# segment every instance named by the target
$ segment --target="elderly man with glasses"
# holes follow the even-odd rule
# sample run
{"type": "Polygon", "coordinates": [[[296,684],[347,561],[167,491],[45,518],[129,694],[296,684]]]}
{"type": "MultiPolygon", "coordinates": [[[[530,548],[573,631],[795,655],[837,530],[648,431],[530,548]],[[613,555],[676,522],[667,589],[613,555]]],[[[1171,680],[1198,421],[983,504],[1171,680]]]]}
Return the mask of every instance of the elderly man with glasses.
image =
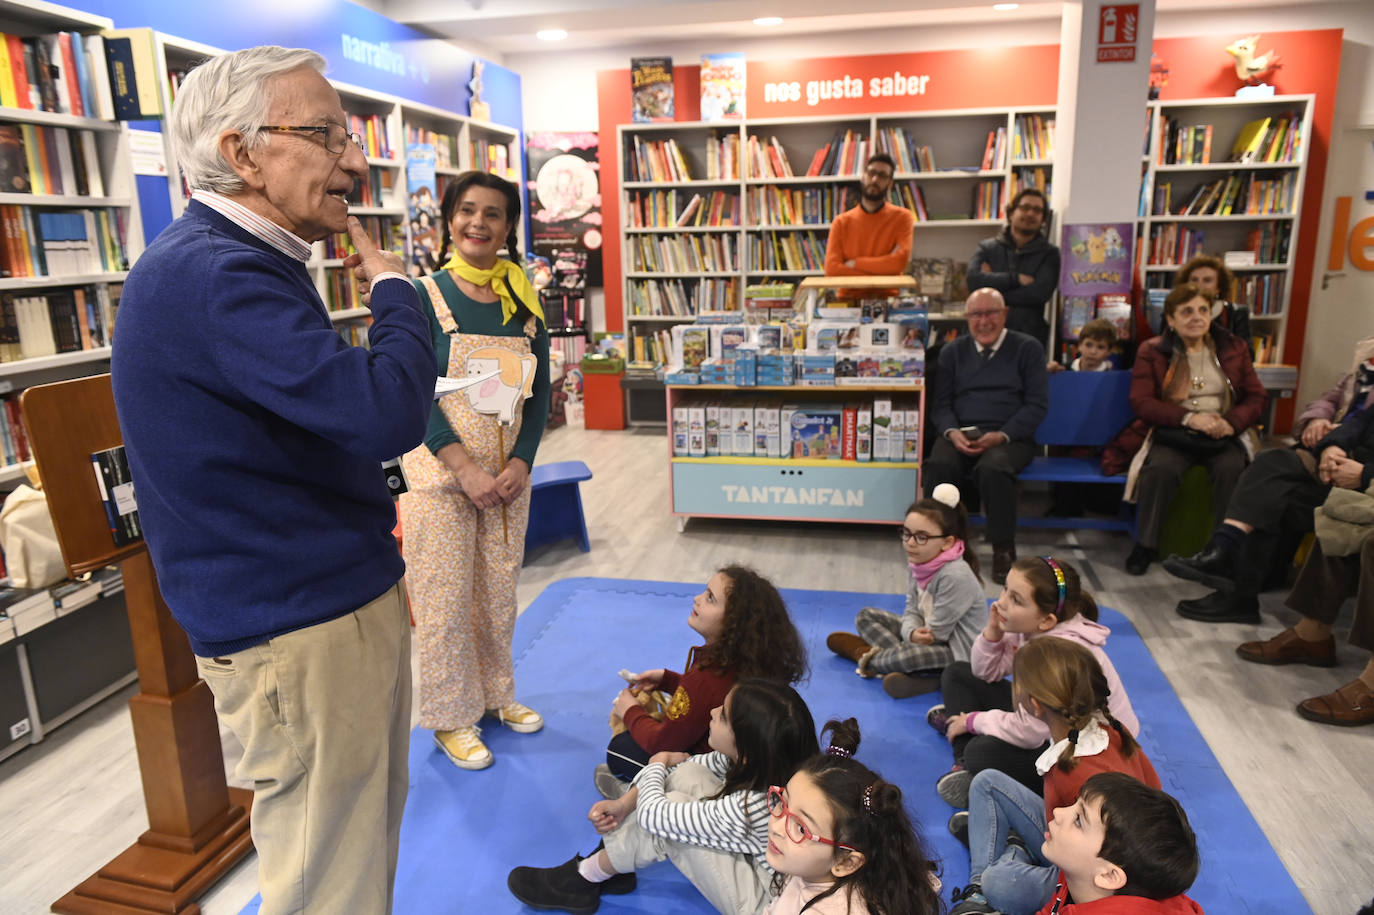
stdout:
{"type": "Polygon", "coordinates": [[[1048,326],[1044,318],[1045,306],[1056,290],[1060,271],[1060,250],[1044,236],[1048,213],[1048,202],[1042,190],[1028,186],[1017,193],[1006,208],[1007,224],[998,235],[982,241],[969,263],[967,281],[969,289],[990,288],[1001,293],[1009,309],[1007,327],[1034,336],[1044,346],[1048,346],[1048,326]]]}
{"type": "Polygon", "coordinates": [[[925,491],[929,497],[939,483],[951,482],[967,493],[970,480],[980,496],[993,549],[992,578],[1002,585],[1015,557],[1016,479],[1035,454],[1034,434],[1048,409],[1048,378],[1043,347],[1032,336],[1006,328],[1008,309],[1000,292],[986,287],[972,292],[965,304],[969,333],[942,347],[930,406],[932,425],[937,437],[921,473],[925,491]]]}
{"type": "Polygon", "coordinates": [[[425,435],[437,372],[427,322],[398,255],[379,250],[348,211],[347,195],[369,167],[335,91],[322,75],[326,61],[312,51],[261,46],[216,58],[191,71],[179,90],[169,126],[183,174],[194,192],[185,212],[146,249],[126,281],[112,363],[114,394],[149,548],[167,606],[186,634],[221,719],[245,748],[236,774],[256,787],[250,824],[259,859],[260,912],[389,912],[408,777],[408,735],[411,716],[410,627],[399,584],[404,568],[393,537],[395,512],[379,463],[415,447],[425,435]],[[307,268],[313,242],[346,230],[357,252],[345,259],[373,312],[369,351],[341,341],[307,268]]]}

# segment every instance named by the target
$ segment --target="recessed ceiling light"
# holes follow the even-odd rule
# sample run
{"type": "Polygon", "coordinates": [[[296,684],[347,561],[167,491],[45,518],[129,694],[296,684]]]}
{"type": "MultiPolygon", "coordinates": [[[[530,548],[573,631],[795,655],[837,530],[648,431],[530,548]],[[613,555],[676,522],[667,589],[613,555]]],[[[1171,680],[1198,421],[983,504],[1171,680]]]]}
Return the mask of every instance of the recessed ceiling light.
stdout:
{"type": "Polygon", "coordinates": [[[545,29],[537,32],[536,37],[541,40],[548,41],[560,41],[567,38],[567,32],[562,29],[545,29]]]}
{"type": "Polygon", "coordinates": [[[753,19],[753,24],[762,27],[771,27],[781,25],[783,21],[782,17],[772,16],[767,16],[753,19]]]}
{"type": "Polygon", "coordinates": [[[1011,2],[1007,2],[1003,3],[995,3],[992,8],[997,11],[1008,11],[1017,9],[1019,7],[1019,3],[1011,2]]]}

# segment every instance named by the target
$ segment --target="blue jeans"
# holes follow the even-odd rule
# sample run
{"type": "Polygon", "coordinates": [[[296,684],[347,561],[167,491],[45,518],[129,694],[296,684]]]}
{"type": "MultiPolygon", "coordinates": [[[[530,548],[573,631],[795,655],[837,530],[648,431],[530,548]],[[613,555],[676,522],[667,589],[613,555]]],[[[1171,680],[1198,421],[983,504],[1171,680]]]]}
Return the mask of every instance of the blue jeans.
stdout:
{"type": "Polygon", "coordinates": [[[1059,869],[1045,861],[1040,854],[1046,824],[1043,799],[1010,776],[997,770],[988,769],[977,773],[970,784],[969,803],[970,882],[979,883],[989,904],[1005,915],[1033,915],[1053,896],[1059,869]],[[1012,829],[1025,841],[1026,851],[1007,846],[1007,835],[1012,829]]]}

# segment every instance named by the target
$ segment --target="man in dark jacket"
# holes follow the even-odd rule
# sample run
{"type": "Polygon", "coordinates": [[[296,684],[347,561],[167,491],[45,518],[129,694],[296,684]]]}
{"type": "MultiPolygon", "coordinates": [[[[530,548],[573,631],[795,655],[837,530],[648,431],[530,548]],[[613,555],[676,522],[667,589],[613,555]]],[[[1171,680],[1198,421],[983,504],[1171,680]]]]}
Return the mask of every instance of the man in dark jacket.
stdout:
{"type": "Polygon", "coordinates": [[[969,289],[992,288],[1000,292],[1009,308],[1007,327],[1033,336],[1045,347],[1048,341],[1048,326],[1043,316],[1045,306],[1056,290],[1060,271],[1060,250],[1043,235],[1048,207],[1046,197],[1040,189],[1028,187],[1018,192],[1007,208],[1008,223],[997,236],[983,240],[969,263],[967,281],[969,289]]]}
{"type": "Polygon", "coordinates": [[[999,292],[990,288],[972,291],[965,306],[969,333],[942,347],[930,413],[937,437],[922,473],[926,495],[931,495],[938,483],[949,482],[964,487],[970,478],[980,494],[989,537],[994,547],[992,579],[1001,585],[1015,557],[1016,479],[1035,453],[1034,434],[1048,409],[1048,379],[1043,348],[1032,337],[1006,328],[1008,310],[999,292]]]}

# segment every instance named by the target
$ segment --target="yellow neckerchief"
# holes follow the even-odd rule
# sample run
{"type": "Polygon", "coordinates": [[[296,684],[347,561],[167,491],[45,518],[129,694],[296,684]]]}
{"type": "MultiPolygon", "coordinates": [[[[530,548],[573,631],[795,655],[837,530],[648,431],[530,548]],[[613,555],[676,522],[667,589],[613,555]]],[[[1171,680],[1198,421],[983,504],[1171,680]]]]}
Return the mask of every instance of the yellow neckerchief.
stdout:
{"type": "Polygon", "coordinates": [[[517,311],[517,301],[511,294],[512,290],[541,323],[547,324],[538,296],[524,272],[518,265],[504,258],[498,258],[494,266],[485,270],[469,265],[457,252],[442,268],[452,271],[460,277],[478,287],[490,286],[499,296],[503,315],[503,324],[509,322],[517,311]]]}

